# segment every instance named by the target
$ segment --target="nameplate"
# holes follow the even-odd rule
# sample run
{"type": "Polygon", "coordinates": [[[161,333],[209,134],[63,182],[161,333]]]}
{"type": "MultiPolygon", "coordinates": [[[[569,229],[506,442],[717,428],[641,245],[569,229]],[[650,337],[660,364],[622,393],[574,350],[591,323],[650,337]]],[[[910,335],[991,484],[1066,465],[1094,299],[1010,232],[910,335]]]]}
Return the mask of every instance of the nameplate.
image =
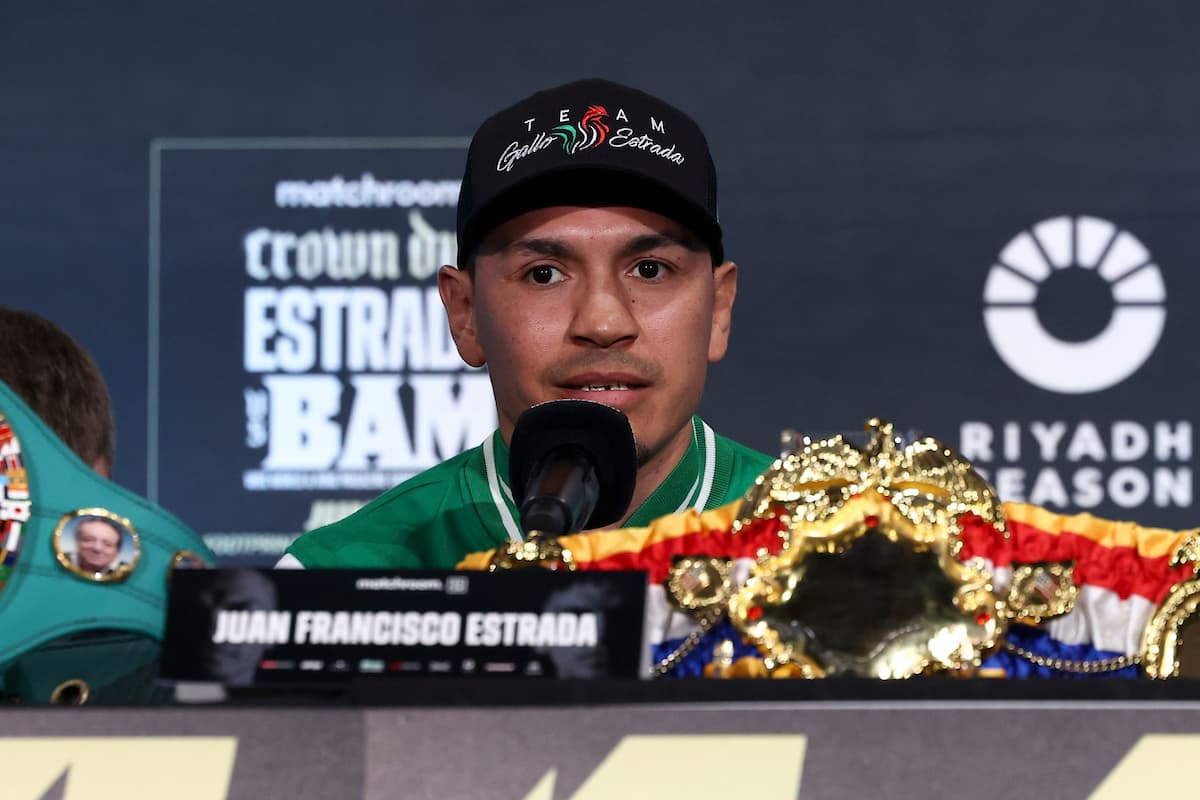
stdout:
{"type": "Polygon", "coordinates": [[[172,572],[161,669],[164,679],[217,682],[230,686],[313,685],[335,683],[364,675],[565,678],[637,677],[642,647],[646,578],[645,572],[554,572],[535,568],[506,572],[465,572],[333,570],[188,569],[172,572]]]}

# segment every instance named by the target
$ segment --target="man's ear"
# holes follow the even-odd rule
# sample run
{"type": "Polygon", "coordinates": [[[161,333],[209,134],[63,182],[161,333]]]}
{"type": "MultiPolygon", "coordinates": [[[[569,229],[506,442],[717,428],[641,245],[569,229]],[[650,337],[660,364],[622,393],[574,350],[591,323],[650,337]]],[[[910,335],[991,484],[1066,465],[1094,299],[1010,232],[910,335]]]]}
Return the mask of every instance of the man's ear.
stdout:
{"type": "Polygon", "coordinates": [[[112,479],[112,473],[111,464],[106,456],[101,455],[96,458],[91,465],[93,471],[105,478],[112,479]]]}
{"type": "Polygon", "coordinates": [[[440,268],[438,275],[438,287],[440,296],[445,309],[450,330],[458,351],[465,362],[474,367],[481,367],[485,362],[484,352],[477,336],[474,314],[474,288],[471,274],[452,266],[445,265],[440,268]]]}
{"type": "Polygon", "coordinates": [[[730,332],[732,311],[737,289],[737,265],[730,260],[713,269],[714,290],[712,322],[708,356],[709,363],[716,363],[724,357],[728,346],[730,332]]]}

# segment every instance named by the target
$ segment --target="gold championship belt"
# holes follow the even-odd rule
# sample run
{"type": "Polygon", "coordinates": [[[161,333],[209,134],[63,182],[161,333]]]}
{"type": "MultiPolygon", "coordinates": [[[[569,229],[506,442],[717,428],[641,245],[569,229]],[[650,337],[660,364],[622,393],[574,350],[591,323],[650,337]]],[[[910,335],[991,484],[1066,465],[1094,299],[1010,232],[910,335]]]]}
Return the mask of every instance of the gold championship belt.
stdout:
{"type": "Polygon", "coordinates": [[[523,542],[511,542],[495,550],[487,566],[488,571],[501,571],[537,567],[551,571],[574,571],[576,567],[570,550],[563,547],[555,537],[546,536],[541,531],[530,531],[523,542]]]}
{"type": "Polygon", "coordinates": [[[802,443],[761,476],[747,494],[734,530],[771,516],[782,522],[783,550],[759,561],[728,603],[730,620],[761,652],[768,672],[782,667],[806,677],[844,674],[897,679],[928,672],[972,670],[994,648],[1009,619],[1010,608],[994,591],[991,571],[982,560],[959,562],[961,523],[968,513],[1006,535],[1004,515],[991,487],[964,459],[934,439],[923,439],[901,448],[889,423],[870,420],[871,441],[861,450],[840,436],[802,443]]]}
{"type": "Polygon", "coordinates": [[[1200,678],[1200,628],[1196,628],[1197,612],[1200,604],[1200,533],[1192,532],[1171,555],[1171,567],[1191,565],[1193,578],[1175,584],[1148,622],[1142,640],[1141,654],[1143,670],[1148,677],[1155,678],[1186,677],[1192,679],[1200,678]],[[1185,638],[1185,633],[1194,634],[1185,638]]]}
{"type": "MultiPolygon", "coordinates": [[[[1010,625],[1040,626],[1072,610],[1080,593],[1071,560],[1022,562],[1014,557],[1009,568],[997,572],[985,558],[963,556],[964,535],[1011,543],[1004,507],[987,481],[961,455],[932,437],[906,443],[894,435],[891,423],[872,418],[866,425],[870,440],[861,448],[842,435],[798,441],[759,478],[743,498],[729,533],[735,538],[766,529],[778,531],[775,547],[761,547],[737,573],[731,559],[698,553],[674,557],[664,587],[672,607],[693,617],[696,630],[654,670],[663,676],[698,646],[704,635],[725,619],[758,654],[735,659],[733,641],[718,641],[703,672],[708,677],[803,677],[847,676],[898,678],[929,674],[992,676],[978,667],[998,647],[1052,671],[1099,674],[1138,665],[1147,677],[1200,677],[1200,634],[1186,637],[1200,604],[1200,531],[1166,531],[1090,518],[1093,523],[1124,527],[1139,551],[1144,538],[1166,543],[1169,565],[1175,575],[1142,631],[1139,653],[1087,661],[1042,657],[1004,640],[1010,625]]],[[[569,547],[535,532],[527,540],[492,551],[484,569],[510,569],[528,566],[573,570],[578,567],[569,547]]]]}
{"type": "Polygon", "coordinates": [[[997,647],[1010,621],[1037,623],[1070,610],[1077,591],[1067,564],[1020,565],[1004,595],[997,592],[990,564],[979,558],[959,561],[964,525],[989,526],[998,537],[1008,537],[1003,509],[993,489],[963,457],[931,437],[902,446],[888,422],[869,420],[870,442],[860,449],[840,435],[815,441],[807,438],[760,476],[744,498],[733,532],[773,519],[779,524],[782,547],[776,554],[760,554],[740,588],[732,585],[724,560],[693,557],[678,560],[666,585],[674,605],[695,615],[705,630],[725,614],[747,641],[756,645],[762,657],[730,660],[732,645],[718,646],[706,673],[712,677],[796,677],[853,676],[899,678],[932,673],[974,674],[984,657],[997,647]]]}

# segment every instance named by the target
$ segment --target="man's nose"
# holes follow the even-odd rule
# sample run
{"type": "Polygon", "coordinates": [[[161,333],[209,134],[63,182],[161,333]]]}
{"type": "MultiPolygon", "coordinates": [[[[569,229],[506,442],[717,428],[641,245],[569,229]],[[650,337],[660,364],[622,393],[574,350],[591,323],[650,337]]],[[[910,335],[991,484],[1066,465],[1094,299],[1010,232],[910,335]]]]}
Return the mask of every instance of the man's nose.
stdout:
{"type": "Polygon", "coordinates": [[[608,278],[588,282],[578,290],[578,295],[575,299],[576,306],[569,332],[572,339],[580,343],[605,348],[635,340],[638,334],[638,324],[633,314],[632,299],[627,291],[617,279],[608,278]]]}

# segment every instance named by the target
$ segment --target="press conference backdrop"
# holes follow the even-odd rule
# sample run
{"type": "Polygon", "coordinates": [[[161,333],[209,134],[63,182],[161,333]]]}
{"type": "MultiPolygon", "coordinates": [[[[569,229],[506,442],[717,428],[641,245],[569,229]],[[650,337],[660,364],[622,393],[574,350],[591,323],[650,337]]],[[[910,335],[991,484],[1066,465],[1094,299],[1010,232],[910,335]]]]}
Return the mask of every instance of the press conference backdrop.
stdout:
{"type": "Polygon", "coordinates": [[[158,501],[205,534],[215,551],[230,562],[272,562],[297,532],[339,517],[392,484],[482,440],[496,423],[486,376],[457,358],[434,289],[437,265],[454,261],[454,205],[467,139],[483,116],[535,89],[589,75],[629,82],[672,100],[705,126],[718,165],[727,251],[741,266],[731,351],[712,372],[701,412],[721,433],[771,452],[783,426],[816,432],[856,428],[874,414],[956,445],[994,480],[1005,498],[1171,527],[1195,526],[1195,413],[1200,187],[1197,35],[1200,9],[1188,3],[657,4],[319,4],[288,1],[227,8],[126,3],[120,9],[52,2],[9,13],[0,31],[0,303],[41,312],[62,324],[94,353],[111,384],[119,425],[116,479],[158,501]]]}

